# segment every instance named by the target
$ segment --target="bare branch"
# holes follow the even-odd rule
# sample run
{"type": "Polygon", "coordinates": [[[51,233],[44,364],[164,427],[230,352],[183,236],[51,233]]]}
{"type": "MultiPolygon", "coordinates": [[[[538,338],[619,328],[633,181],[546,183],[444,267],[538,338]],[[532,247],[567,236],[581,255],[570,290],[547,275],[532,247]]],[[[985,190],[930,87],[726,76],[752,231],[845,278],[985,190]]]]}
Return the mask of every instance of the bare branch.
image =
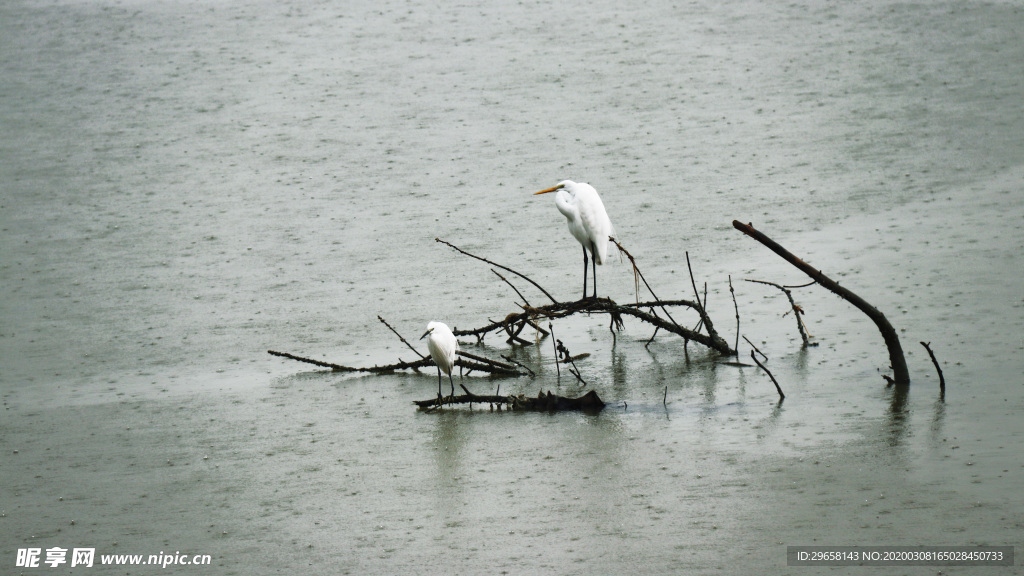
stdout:
{"type": "Polygon", "coordinates": [[[364,367],[352,367],[319,361],[282,352],[268,350],[269,354],[315,365],[322,367],[329,368],[335,371],[350,372],[385,373],[403,369],[416,369],[429,366],[434,365],[433,360],[428,357],[412,362],[399,362],[395,364],[382,366],[364,367]]]}
{"type": "MultiPolygon", "coordinates": [[[[502,358],[515,365],[527,371],[531,377],[535,377],[536,374],[528,367],[525,365],[506,355],[501,355],[502,358]]],[[[499,391],[500,389],[500,383],[499,385],[499,391]]]]}
{"type": "Polygon", "coordinates": [[[455,354],[499,368],[506,370],[514,370],[514,366],[506,364],[462,350],[457,350],[455,354]]]}
{"type": "Polygon", "coordinates": [[[738,309],[738,305],[736,300],[735,293],[731,280],[731,275],[729,275],[728,278],[729,289],[733,299],[737,324],[736,335],[736,343],[735,347],[737,356],[738,357],[739,342],[740,330],[740,317],[738,309]]]}
{"type": "MultiPolygon", "coordinates": [[[[613,237],[609,237],[619,250],[627,256],[633,268],[635,279],[638,278],[642,281],[656,301],[660,300],[654,292],[639,269],[633,256],[613,237]]],[[[671,322],[680,328],[666,308],[664,304],[659,305],[671,322]]],[[[637,306],[639,306],[639,299],[637,293],[637,306]]]]}
{"type": "MultiPolygon", "coordinates": [[[[427,357],[411,362],[400,361],[396,363],[382,366],[364,367],[353,367],[324,362],[287,353],[269,350],[269,354],[276,356],[311,364],[341,372],[386,373],[410,369],[414,370],[435,365],[431,357],[427,357]]],[[[507,366],[489,359],[486,363],[459,358],[455,360],[455,365],[471,370],[498,375],[521,376],[526,375],[511,366],[507,366]]],[[[460,351],[459,355],[466,355],[460,351]]]]}
{"type": "Polygon", "coordinates": [[[894,373],[893,383],[904,387],[910,384],[909,372],[898,335],[884,315],[877,309],[849,290],[845,289],[822,273],[788,251],[770,238],[755,229],[750,225],[734,220],[732,225],[737,229],[758,241],[805,273],[824,287],[846,300],[863,312],[875,323],[882,335],[889,352],[891,367],[894,373]]]}
{"type": "Polygon", "coordinates": [[[934,353],[930,347],[930,342],[928,343],[921,341],[920,343],[927,351],[937,371],[940,381],[940,400],[944,400],[945,390],[945,383],[943,373],[934,353]]]}
{"type": "MultiPolygon", "coordinates": [[[[702,322],[708,334],[712,339],[721,340],[714,328],[709,315],[706,313],[707,295],[707,283],[704,284],[705,294],[704,301],[702,302],[696,286],[690,261],[688,251],[685,254],[692,286],[699,305],[698,311],[702,322]]],[[[696,329],[699,330],[699,323],[696,329]]]]}
{"type": "Polygon", "coordinates": [[[509,281],[503,276],[495,270],[491,269],[492,272],[496,275],[503,281],[509,285],[523,301],[526,306],[529,306],[529,302],[517,288],[509,281]]]}
{"type": "Polygon", "coordinates": [[[755,351],[751,351],[751,357],[757,365],[759,367],[769,376],[771,380],[774,384],[780,397],[780,401],[785,398],[782,390],[779,384],[772,374],[757,358],[754,352],[755,351]]]}
{"type": "MultiPolygon", "coordinates": [[[[798,323],[798,330],[802,338],[804,347],[816,345],[809,342],[809,335],[802,320],[803,309],[796,304],[789,287],[784,286],[774,283],[765,281],[749,279],[745,279],[745,281],[767,285],[775,287],[782,291],[786,295],[790,302],[793,311],[798,323]]],[[[800,287],[808,286],[817,283],[814,282],[800,287]]]]}
{"type": "Polygon", "coordinates": [[[462,254],[487,263],[517,275],[531,283],[549,298],[552,302],[557,304],[557,300],[550,295],[545,289],[531,279],[521,273],[512,269],[489,260],[472,254],[446,241],[436,238],[435,241],[446,245],[462,254]]]}
{"type": "Polygon", "coordinates": [[[765,361],[768,361],[768,357],[761,351],[745,336],[743,336],[743,338],[751,347],[751,348],[763,357],[765,361]]]}
{"type": "Polygon", "coordinates": [[[386,321],[378,314],[378,320],[386,326],[407,346],[422,359],[427,357],[420,353],[399,333],[386,321]]]}

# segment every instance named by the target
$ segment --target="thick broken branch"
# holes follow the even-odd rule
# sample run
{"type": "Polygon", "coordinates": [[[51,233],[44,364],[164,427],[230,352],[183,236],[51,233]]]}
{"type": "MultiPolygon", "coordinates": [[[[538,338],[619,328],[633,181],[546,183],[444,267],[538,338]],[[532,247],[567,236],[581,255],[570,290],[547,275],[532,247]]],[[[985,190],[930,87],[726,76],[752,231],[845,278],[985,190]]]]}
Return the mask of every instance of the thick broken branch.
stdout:
{"type": "Polygon", "coordinates": [[[692,340],[725,355],[733,355],[734,352],[722,338],[712,330],[713,336],[709,336],[684,328],[652,314],[642,311],[641,308],[648,308],[675,305],[683,305],[699,310],[700,305],[686,300],[679,300],[620,305],[607,298],[590,298],[572,302],[560,302],[538,307],[525,307],[523,312],[510,314],[500,321],[493,321],[489,324],[480,328],[468,330],[452,330],[456,336],[477,336],[498,330],[511,331],[513,326],[522,321],[539,317],[553,319],[565,317],[577,313],[600,313],[628,315],[680,336],[687,340],[692,340]]]}
{"type": "Polygon", "coordinates": [[[687,340],[695,341],[724,355],[734,355],[734,351],[729,347],[727,342],[705,323],[711,333],[709,336],[684,328],[679,327],[672,323],[667,322],[652,314],[648,314],[630,305],[619,306],[609,300],[609,306],[621,313],[632,316],[655,326],[663,330],[677,334],[687,340]]]}
{"type": "MultiPolygon", "coordinates": [[[[537,397],[533,398],[522,395],[511,396],[491,395],[476,395],[463,388],[466,394],[442,399],[442,405],[471,403],[483,403],[505,405],[512,410],[562,411],[571,410],[578,410],[596,412],[604,408],[605,404],[595,392],[591,391],[579,398],[570,398],[558,396],[551,393],[540,392],[537,397]]],[[[431,408],[437,406],[438,400],[436,398],[427,400],[413,402],[421,408],[431,408]]]]}
{"type": "Polygon", "coordinates": [[[877,309],[852,292],[844,288],[821,272],[794,255],[749,224],[744,224],[734,219],[733,226],[737,229],[758,241],[805,273],[824,287],[846,300],[863,312],[875,323],[882,335],[889,352],[891,367],[894,373],[893,383],[902,386],[908,386],[910,382],[909,373],[898,335],[884,315],[877,309]]]}

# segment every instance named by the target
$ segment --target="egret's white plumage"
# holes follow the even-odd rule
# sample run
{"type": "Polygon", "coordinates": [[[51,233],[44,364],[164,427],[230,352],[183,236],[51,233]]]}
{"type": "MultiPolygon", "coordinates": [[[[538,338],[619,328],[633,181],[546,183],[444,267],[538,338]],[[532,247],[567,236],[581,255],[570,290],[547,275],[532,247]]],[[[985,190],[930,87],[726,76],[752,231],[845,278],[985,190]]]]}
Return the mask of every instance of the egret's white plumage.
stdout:
{"type": "Polygon", "coordinates": [[[454,396],[454,385],[451,374],[458,346],[457,339],[447,325],[440,322],[432,321],[427,324],[427,330],[420,339],[428,338],[427,344],[430,355],[438,368],[439,391],[438,398],[442,398],[441,387],[441,371],[448,375],[451,385],[452,396],[454,396]]]}
{"type": "Polygon", "coordinates": [[[614,233],[613,228],[603,203],[596,190],[588,184],[566,180],[553,187],[537,192],[533,195],[556,192],[555,200],[557,209],[566,217],[569,231],[583,248],[584,264],[584,299],[586,295],[587,273],[587,255],[589,251],[594,263],[594,295],[596,299],[596,265],[604,263],[607,257],[609,237],[614,233]]]}

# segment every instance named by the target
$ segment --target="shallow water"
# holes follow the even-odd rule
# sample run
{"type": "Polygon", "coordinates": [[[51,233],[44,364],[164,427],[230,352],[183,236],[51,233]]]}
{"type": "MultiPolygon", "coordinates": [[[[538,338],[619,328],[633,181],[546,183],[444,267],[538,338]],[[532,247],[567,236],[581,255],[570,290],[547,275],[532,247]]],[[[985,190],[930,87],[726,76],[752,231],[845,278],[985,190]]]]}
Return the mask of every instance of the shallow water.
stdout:
{"type": "MultiPolygon", "coordinates": [[[[95,546],[98,553],[210,553],[217,573],[523,573],[693,572],[785,572],[786,545],[1013,545],[1020,544],[1024,322],[1020,285],[1024,48],[1022,7],[1015,3],[688,4],[528,3],[475,7],[416,3],[6,2],[0,9],[3,82],[0,86],[1,355],[2,562],[12,565],[17,548],[95,546]],[[579,250],[549,198],[529,195],[566,177],[589,182],[599,189],[621,239],[661,297],[692,297],[684,252],[688,251],[720,333],[736,338],[728,278],[735,286],[742,333],[764,351],[787,396],[783,403],[758,369],[723,366],[694,344],[685,355],[679,342],[631,321],[613,342],[604,317],[561,319],[555,331],[573,353],[590,352],[580,372],[610,405],[598,415],[497,413],[484,408],[418,413],[410,402],[433,395],[433,373],[354,378],[267,356],[269,348],[354,366],[380,364],[413,354],[376,320],[378,313],[411,339],[433,318],[464,329],[517,310],[515,294],[486,268],[433,241],[436,236],[522,271],[565,300],[580,293],[579,250]],[[876,329],[852,307],[817,288],[795,294],[818,346],[803,351],[783,295],[744,278],[802,284],[801,274],[731,227],[733,219],[750,222],[887,313],[901,334],[913,380],[908,398],[895,397],[880,378],[889,362],[876,329]],[[937,400],[937,377],[921,341],[931,341],[949,382],[945,403],[937,400]]],[[[511,355],[538,371],[536,379],[463,378],[471,390],[580,393],[582,387],[554,374],[550,343],[513,349],[492,335],[474,352],[511,355]]],[[[636,297],[629,265],[613,263],[598,270],[599,291],[623,303],[636,297]]],[[[881,573],[935,573],[933,568],[891,568],[881,573]]],[[[517,282],[533,304],[544,297],[517,282]]]]}

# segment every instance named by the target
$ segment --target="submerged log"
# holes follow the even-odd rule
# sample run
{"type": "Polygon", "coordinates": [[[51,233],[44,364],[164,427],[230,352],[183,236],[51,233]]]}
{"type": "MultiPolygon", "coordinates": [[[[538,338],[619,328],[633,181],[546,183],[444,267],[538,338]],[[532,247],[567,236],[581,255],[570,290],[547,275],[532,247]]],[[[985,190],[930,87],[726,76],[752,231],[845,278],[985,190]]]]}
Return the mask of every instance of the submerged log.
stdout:
{"type": "Polygon", "coordinates": [[[524,395],[477,395],[470,392],[462,385],[465,394],[441,399],[439,404],[438,398],[413,402],[421,408],[430,409],[457,404],[494,404],[507,406],[509,410],[538,411],[575,411],[596,412],[602,410],[606,405],[594,391],[590,391],[586,394],[577,398],[569,398],[542,391],[535,397],[528,397],[524,395]]]}

